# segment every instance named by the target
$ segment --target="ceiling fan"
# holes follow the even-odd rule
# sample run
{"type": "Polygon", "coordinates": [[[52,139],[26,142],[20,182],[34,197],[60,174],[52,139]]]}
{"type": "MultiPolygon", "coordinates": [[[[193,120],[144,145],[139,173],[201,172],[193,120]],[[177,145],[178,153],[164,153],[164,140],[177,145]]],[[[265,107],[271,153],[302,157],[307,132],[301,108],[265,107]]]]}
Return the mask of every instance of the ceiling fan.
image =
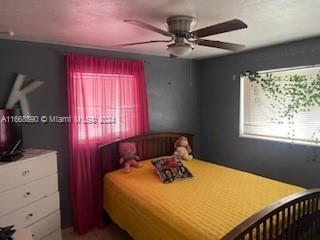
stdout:
{"type": "Polygon", "coordinates": [[[247,25],[239,19],[235,19],[221,23],[196,30],[192,31],[192,29],[196,24],[196,18],[189,16],[174,16],[167,18],[166,23],[167,23],[168,31],[163,30],[138,20],[124,20],[124,22],[135,25],[142,28],[158,33],[170,38],[171,39],[165,40],[156,40],[124,44],[116,45],[121,47],[124,46],[128,46],[144,44],[161,42],[170,43],[167,47],[167,49],[170,53],[170,57],[179,57],[187,55],[193,50],[196,45],[204,46],[223,49],[232,51],[236,51],[241,49],[245,47],[244,45],[232,43],[202,39],[202,37],[206,37],[212,35],[233,31],[241,29],[247,28],[247,25]]]}

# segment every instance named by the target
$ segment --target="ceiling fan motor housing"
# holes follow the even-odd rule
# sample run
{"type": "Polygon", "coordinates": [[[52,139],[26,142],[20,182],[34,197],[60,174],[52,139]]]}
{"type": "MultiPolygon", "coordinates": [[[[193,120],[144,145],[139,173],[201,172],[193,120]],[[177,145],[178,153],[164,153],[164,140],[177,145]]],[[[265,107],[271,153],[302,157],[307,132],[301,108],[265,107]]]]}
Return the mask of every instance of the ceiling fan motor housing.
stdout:
{"type": "Polygon", "coordinates": [[[167,20],[168,32],[175,34],[177,38],[181,37],[182,38],[188,38],[189,33],[191,32],[193,28],[196,24],[195,18],[190,16],[174,16],[167,18],[167,20]]]}

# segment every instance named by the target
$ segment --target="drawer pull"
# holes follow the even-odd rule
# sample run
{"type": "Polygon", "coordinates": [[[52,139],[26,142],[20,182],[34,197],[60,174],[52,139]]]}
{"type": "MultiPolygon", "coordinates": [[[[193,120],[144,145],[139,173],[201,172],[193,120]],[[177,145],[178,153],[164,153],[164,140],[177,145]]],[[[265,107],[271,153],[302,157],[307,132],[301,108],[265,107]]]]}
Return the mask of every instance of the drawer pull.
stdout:
{"type": "Polygon", "coordinates": [[[29,197],[31,194],[30,192],[26,192],[24,195],[25,198],[29,197]]]}
{"type": "Polygon", "coordinates": [[[29,218],[33,217],[33,213],[31,213],[27,215],[26,219],[31,219],[29,218]]]}
{"type": "Polygon", "coordinates": [[[31,173],[29,172],[31,171],[27,170],[22,172],[22,176],[27,176],[31,173]]]}

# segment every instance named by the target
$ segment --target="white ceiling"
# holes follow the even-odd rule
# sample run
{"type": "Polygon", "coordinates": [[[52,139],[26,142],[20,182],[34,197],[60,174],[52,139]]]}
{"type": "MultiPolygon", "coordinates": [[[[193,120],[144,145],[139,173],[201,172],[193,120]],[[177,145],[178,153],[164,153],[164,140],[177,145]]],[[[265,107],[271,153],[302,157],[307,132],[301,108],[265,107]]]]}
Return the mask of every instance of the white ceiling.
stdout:
{"type": "MultiPolygon", "coordinates": [[[[166,39],[161,35],[123,22],[123,19],[132,19],[141,20],[158,27],[165,29],[164,24],[166,17],[174,15],[190,15],[197,18],[197,24],[196,29],[235,18],[240,19],[248,24],[248,29],[216,35],[207,39],[233,42],[247,45],[246,50],[320,35],[320,23],[319,19],[320,5],[320,0],[0,0],[0,31],[14,30],[16,34],[13,38],[1,33],[0,38],[10,38],[22,40],[80,46],[104,49],[111,49],[113,45],[130,42],[166,39]]],[[[159,55],[168,55],[165,43],[157,43],[137,46],[125,47],[116,50],[159,55]]],[[[226,54],[231,52],[197,45],[196,49],[186,58],[201,58],[226,54]]]]}

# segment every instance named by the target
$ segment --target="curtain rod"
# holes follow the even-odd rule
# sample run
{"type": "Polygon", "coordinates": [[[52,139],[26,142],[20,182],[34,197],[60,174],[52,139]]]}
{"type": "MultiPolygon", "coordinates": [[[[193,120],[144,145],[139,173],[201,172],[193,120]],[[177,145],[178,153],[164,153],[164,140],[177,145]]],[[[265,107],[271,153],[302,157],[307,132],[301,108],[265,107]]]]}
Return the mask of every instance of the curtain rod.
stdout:
{"type": "MultiPolygon", "coordinates": [[[[104,56],[92,54],[78,53],[71,53],[72,54],[79,55],[90,56],[104,58],[104,57],[108,58],[112,58],[114,56],[109,57],[111,56],[104,56]]],[[[134,58],[118,57],[116,57],[114,58],[125,59],[140,60],[147,64],[151,64],[152,63],[148,60],[141,58],[142,59],[134,58]]],[[[65,56],[68,56],[68,54],[71,54],[69,53],[63,52],[64,57],[65,56]]]]}
{"type": "Polygon", "coordinates": [[[262,74],[267,73],[271,73],[285,71],[290,71],[294,70],[305,69],[320,68],[320,64],[315,64],[317,65],[313,65],[299,66],[283,68],[279,68],[277,69],[267,70],[257,71],[257,73],[262,74]]]}

